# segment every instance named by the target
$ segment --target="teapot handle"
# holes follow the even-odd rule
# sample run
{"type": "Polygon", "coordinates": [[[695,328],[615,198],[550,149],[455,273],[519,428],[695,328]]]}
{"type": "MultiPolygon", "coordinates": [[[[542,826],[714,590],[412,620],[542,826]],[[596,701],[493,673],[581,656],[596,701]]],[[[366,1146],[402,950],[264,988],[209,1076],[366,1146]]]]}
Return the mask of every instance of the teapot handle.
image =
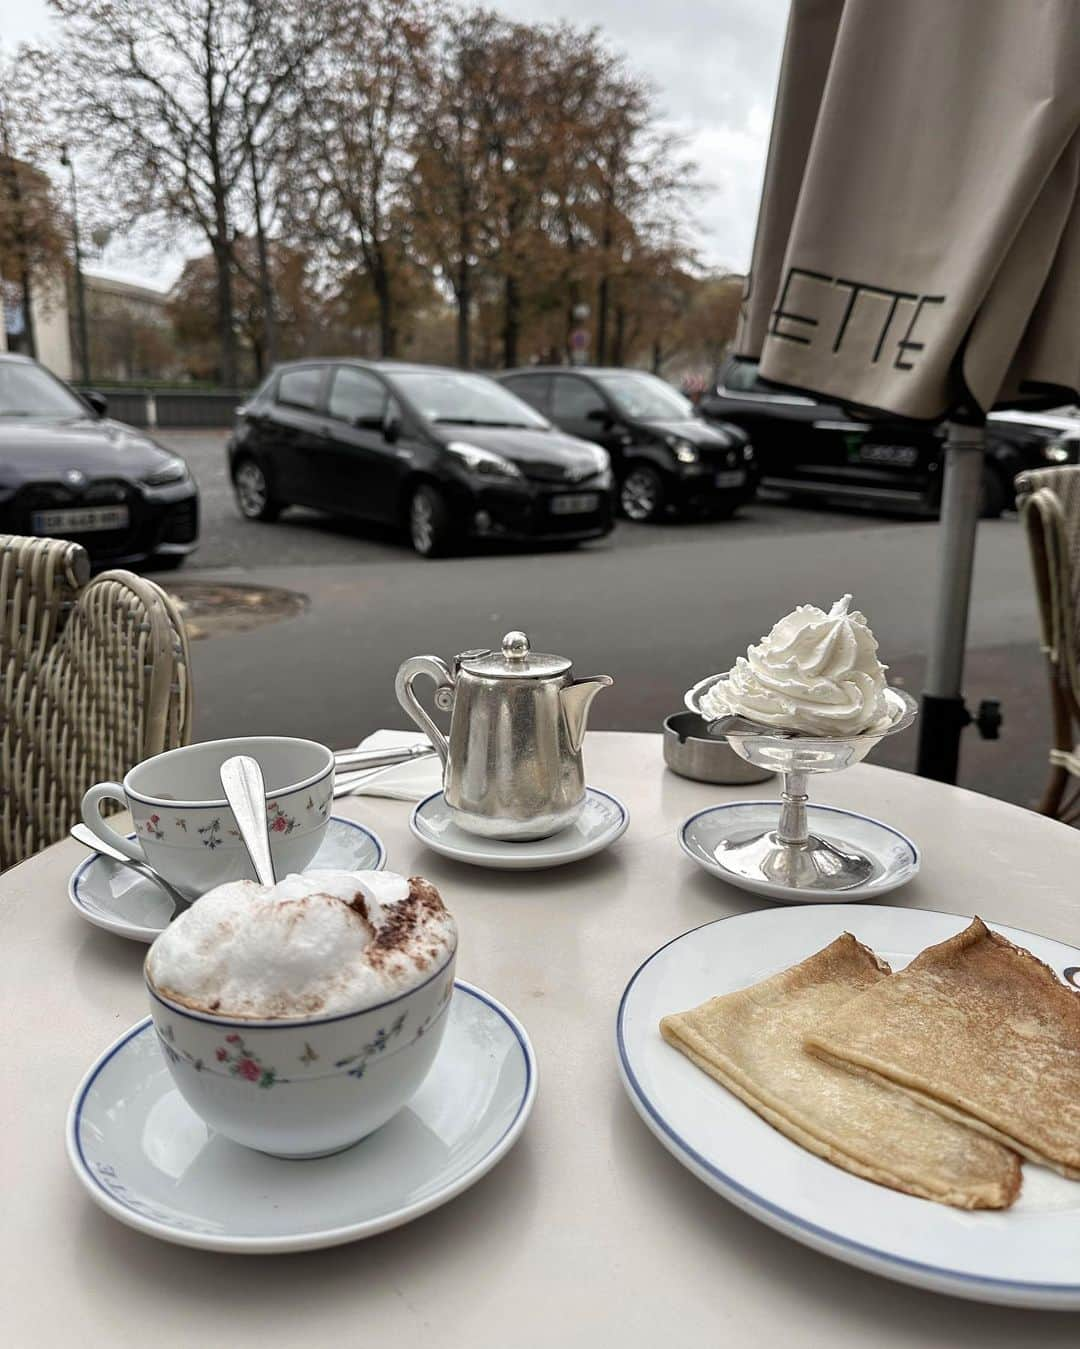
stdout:
{"type": "Polygon", "coordinates": [[[395,680],[395,692],[400,705],[420,729],[426,733],[439,756],[445,769],[447,764],[449,748],[446,737],[419,701],[413,688],[413,683],[418,676],[425,675],[431,678],[436,685],[435,703],[439,707],[446,711],[452,706],[455,680],[447,665],[438,657],[430,655],[413,656],[403,662],[399,668],[395,680]]]}

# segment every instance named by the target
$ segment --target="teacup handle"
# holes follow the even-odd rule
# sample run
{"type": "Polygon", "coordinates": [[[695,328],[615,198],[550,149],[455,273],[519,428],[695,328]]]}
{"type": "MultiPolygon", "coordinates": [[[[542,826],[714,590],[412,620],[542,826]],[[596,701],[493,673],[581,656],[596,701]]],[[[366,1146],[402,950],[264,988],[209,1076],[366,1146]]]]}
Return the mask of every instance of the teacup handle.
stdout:
{"type": "Polygon", "coordinates": [[[400,666],[395,679],[395,691],[400,704],[410,717],[427,735],[446,768],[449,749],[446,737],[419,701],[412,687],[417,676],[426,675],[436,683],[435,705],[444,710],[452,707],[454,688],[454,675],[439,657],[428,655],[410,657],[400,666]]]}
{"type": "Polygon", "coordinates": [[[100,840],[134,861],[146,863],[147,859],[139,843],[128,839],[109,826],[101,814],[100,805],[103,800],[115,800],[126,805],[126,801],[123,786],[115,782],[103,782],[91,787],[82,798],[81,811],[85,824],[100,840]]]}

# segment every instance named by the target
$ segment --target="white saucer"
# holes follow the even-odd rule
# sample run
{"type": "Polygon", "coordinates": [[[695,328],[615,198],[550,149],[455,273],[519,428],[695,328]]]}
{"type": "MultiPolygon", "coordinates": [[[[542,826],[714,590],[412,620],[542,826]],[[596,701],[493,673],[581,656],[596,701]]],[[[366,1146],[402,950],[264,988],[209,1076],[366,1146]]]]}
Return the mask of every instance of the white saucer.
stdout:
{"type": "MultiPolygon", "coordinates": [[[[133,940],[151,943],[173,918],[173,903],[162,890],[130,869],[99,853],[86,858],[71,875],[68,886],[69,900],[81,917],[92,924],[133,940]]],[[[380,870],[385,866],[386,854],[382,842],[373,831],[355,822],[332,815],[322,845],[307,870],[380,870]]]]}
{"type": "Polygon", "coordinates": [[[415,837],[433,850],[447,857],[481,867],[510,870],[530,870],[556,867],[583,859],[607,848],[625,832],[629,822],[629,811],[615,796],[597,789],[587,788],[585,802],[578,818],[571,826],[545,838],[518,842],[483,838],[466,832],[454,824],[441,791],[431,795],[417,805],[410,818],[410,828],[415,837]]]}
{"type": "Polygon", "coordinates": [[[401,1225],[457,1196],[492,1168],[518,1140],[536,1096],[536,1058],[525,1030],[511,1013],[481,990],[457,980],[444,1040],[430,1073],[410,1103],[386,1125],[347,1151],[317,1160],[287,1160],[252,1151],[217,1135],[188,1107],[175,1088],[148,1017],[130,1029],[99,1057],[76,1091],[68,1116],[66,1135],[69,1161],[93,1200],[119,1221],[168,1242],[224,1252],[271,1253],[311,1249],[346,1243],[401,1225]]]}
{"type": "MultiPolygon", "coordinates": [[[[637,1112],[663,1145],[701,1181],[753,1217],[793,1239],[838,1260],[902,1282],[979,1301],[1021,1306],[1080,1310],[1080,1184],[1025,1160],[1021,1194],[1009,1210],[967,1212],[884,1188],[834,1166],[791,1141],[661,1038],[660,1017],[759,981],[810,956],[848,929],[898,970],[926,946],[942,941],[968,925],[968,916],[877,905],[854,907],[822,906],[761,909],[714,922],[675,938],[648,958],[627,984],[617,1017],[617,1048],[622,1079],[637,1112]]],[[[995,923],[991,926],[1063,975],[1080,964],[1080,951],[1049,939],[995,923]]],[[[921,1340],[935,1341],[929,1328],[921,1340]]]]}
{"type": "Polygon", "coordinates": [[[750,879],[725,866],[722,844],[741,840],[776,826],[781,803],[774,801],[737,801],[708,808],[687,819],[678,829],[678,839],[684,852],[708,872],[737,887],[786,903],[835,904],[879,897],[911,880],[919,871],[921,856],[914,842],[894,828],[872,818],[841,808],[809,804],[807,810],[809,830],[845,850],[857,850],[872,859],[875,868],[868,882],[842,890],[796,888],[779,882],[750,879]]]}

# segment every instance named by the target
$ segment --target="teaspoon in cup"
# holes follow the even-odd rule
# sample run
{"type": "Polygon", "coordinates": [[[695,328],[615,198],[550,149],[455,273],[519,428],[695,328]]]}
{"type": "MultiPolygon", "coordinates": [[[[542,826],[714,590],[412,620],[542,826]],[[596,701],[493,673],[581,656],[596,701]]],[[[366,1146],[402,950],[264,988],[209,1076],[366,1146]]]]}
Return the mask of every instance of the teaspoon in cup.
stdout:
{"type": "Polygon", "coordinates": [[[167,895],[174,905],[174,916],[188,908],[193,901],[183,894],[162,877],[147,863],[140,863],[106,844],[83,823],[76,823],[69,831],[71,837],[88,848],[124,866],[158,887],[167,895]]]}
{"type": "Polygon", "coordinates": [[[220,776],[226,798],[235,818],[239,832],[259,882],[266,886],[274,885],[276,880],[271,852],[266,812],[266,795],[264,779],[259,764],[251,756],[239,755],[228,759],[221,765],[220,776]]]}

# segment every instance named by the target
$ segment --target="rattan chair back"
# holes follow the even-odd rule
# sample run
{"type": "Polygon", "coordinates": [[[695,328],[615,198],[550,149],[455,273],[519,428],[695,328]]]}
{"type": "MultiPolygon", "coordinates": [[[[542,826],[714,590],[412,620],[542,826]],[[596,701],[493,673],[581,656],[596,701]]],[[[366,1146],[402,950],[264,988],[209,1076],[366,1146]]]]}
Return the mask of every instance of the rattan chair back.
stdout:
{"type": "Polygon", "coordinates": [[[188,743],[191,734],[192,698],[187,636],[176,603],[153,582],[124,571],[108,571],[90,581],[86,550],[67,541],[0,535],[0,774],[0,869],[8,867],[64,836],[78,817],[82,795],[96,781],[119,778],[145,757],[188,743]]]}
{"type": "Polygon", "coordinates": [[[1080,797],[1075,792],[1065,800],[1068,776],[1080,776],[1080,755],[1076,744],[1080,730],[1080,478],[1080,466],[1069,466],[1023,472],[1016,479],[1017,498],[1030,552],[1041,626],[1041,645],[1048,662],[1053,726],[1050,754],[1051,773],[1040,810],[1071,821],[1080,817],[1080,797]]]}

